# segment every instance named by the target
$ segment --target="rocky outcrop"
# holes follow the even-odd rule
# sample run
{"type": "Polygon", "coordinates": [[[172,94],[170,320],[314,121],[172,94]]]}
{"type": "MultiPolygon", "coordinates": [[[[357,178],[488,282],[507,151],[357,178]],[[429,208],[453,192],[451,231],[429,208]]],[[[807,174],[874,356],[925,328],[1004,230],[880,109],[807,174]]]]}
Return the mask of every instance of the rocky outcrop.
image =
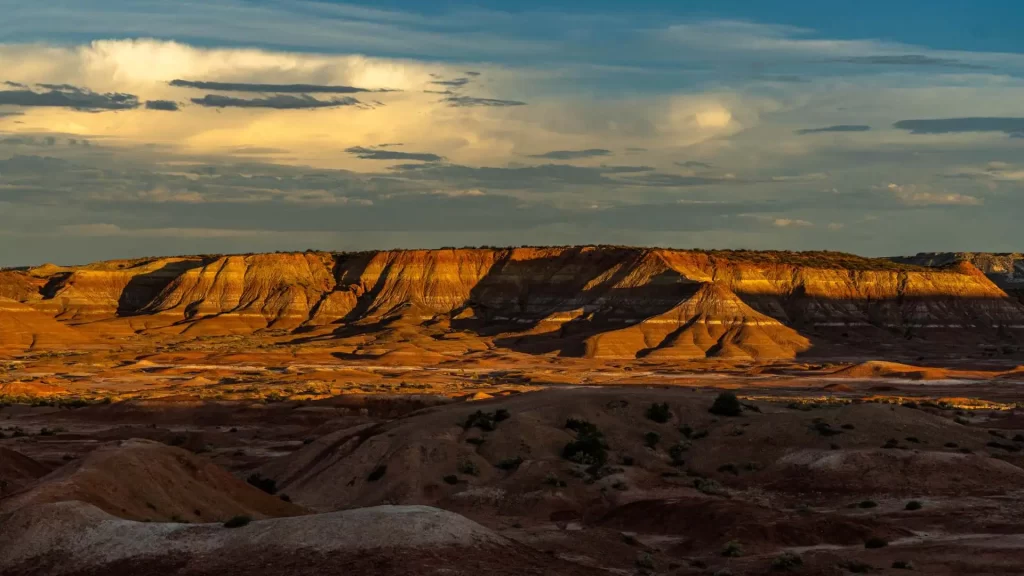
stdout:
{"type": "Polygon", "coordinates": [[[389,326],[382,350],[393,344],[441,342],[448,331],[501,337],[501,343],[518,346],[522,336],[533,349],[605,357],[683,358],[705,356],[740,358],[789,357],[807,347],[804,336],[814,339],[852,329],[883,330],[898,334],[943,329],[959,331],[961,336],[1024,328],[1024,308],[992,279],[1018,265],[1016,260],[949,258],[949,262],[926,258],[898,262],[829,252],[690,251],[617,247],[573,247],[386,251],[336,254],[315,252],[173,258],[107,262],[79,267],[48,267],[0,272],[0,293],[71,325],[128,316],[132,332],[160,331],[195,336],[300,331],[318,338],[343,337],[356,329],[361,335],[389,326]],[[980,272],[970,261],[989,262],[980,272]],[[426,334],[427,340],[416,341],[415,332],[426,334]],[[697,301],[708,308],[695,311],[697,301]]]}
{"type": "Polygon", "coordinates": [[[1002,289],[1024,303],[1024,253],[989,253],[967,252],[947,252],[945,253],[920,253],[914,256],[892,258],[892,261],[936,268],[950,268],[962,263],[968,263],[979,270],[1002,289]]]}
{"type": "Polygon", "coordinates": [[[0,353],[15,353],[29,351],[62,350],[90,344],[89,337],[37,310],[28,305],[5,298],[0,298],[0,353]]]}

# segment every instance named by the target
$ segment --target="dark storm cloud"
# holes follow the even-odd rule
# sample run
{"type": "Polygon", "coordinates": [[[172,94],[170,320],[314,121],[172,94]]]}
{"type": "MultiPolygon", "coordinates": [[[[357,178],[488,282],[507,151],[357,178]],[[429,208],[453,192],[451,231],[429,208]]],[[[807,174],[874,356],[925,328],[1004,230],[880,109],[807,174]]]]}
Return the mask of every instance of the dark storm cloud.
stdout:
{"type": "Polygon", "coordinates": [[[676,162],[675,164],[681,167],[690,168],[697,168],[710,169],[714,167],[712,165],[704,162],[694,161],[684,161],[682,162],[676,162]]]}
{"type": "Polygon", "coordinates": [[[321,93],[344,94],[374,92],[390,92],[395,90],[379,89],[369,89],[357,87],[340,85],[292,84],[276,84],[200,81],[177,79],[170,82],[170,86],[201,89],[206,90],[234,92],[255,92],[300,94],[321,93]]]}
{"type": "Polygon", "coordinates": [[[864,125],[834,125],[830,126],[817,128],[802,129],[794,131],[795,134],[800,135],[834,132],[862,132],[871,130],[870,126],[864,125]]]}
{"type": "Polygon", "coordinates": [[[991,67],[968,63],[953,59],[913,54],[904,55],[892,55],[858,56],[832,60],[833,61],[853,64],[874,65],[913,66],[938,67],[945,67],[967,69],[987,69],[991,67]]]}
{"type": "Polygon", "coordinates": [[[167,111],[177,111],[180,109],[177,102],[168,100],[150,100],[145,103],[145,108],[150,110],[167,111]]]}
{"type": "Polygon", "coordinates": [[[21,83],[10,81],[3,81],[2,84],[9,87],[18,88],[27,88],[27,85],[21,83]]]}
{"type": "Polygon", "coordinates": [[[355,156],[361,159],[376,160],[409,160],[429,162],[440,162],[444,157],[430,153],[424,153],[404,152],[363,147],[352,147],[345,150],[346,152],[355,156]]]}
{"type": "Polygon", "coordinates": [[[319,100],[307,95],[298,96],[278,94],[261,98],[248,99],[217,95],[207,95],[201,98],[192,98],[191,101],[195,104],[206,107],[223,108],[227,107],[244,108],[299,109],[314,109],[356,105],[361,103],[353,97],[336,98],[331,100],[319,100]]]}
{"type": "Polygon", "coordinates": [[[567,160],[589,158],[593,157],[608,156],[612,154],[610,150],[604,149],[588,149],[584,150],[557,150],[535,155],[528,156],[534,158],[560,160],[567,160]]]}
{"type": "Polygon", "coordinates": [[[467,74],[465,75],[476,77],[481,75],[481,73],[477,71],[467,71],[463,73],[467,74]]]}
{"type": "Polygon", "coordinates": [[[501,107],[522,106],[527,104],[525,102],[510,100],[494,99],[463,96],[451,96],[442,100],[453,107],[501,107]]]}
{"type": "Polygon", "coordinates": [[[450,80],[436,80],[431,82],[431,84],[450,87],[456,87],[456,88],[464,86],[470,82],[470,79],[464,77],[450,80]]]}
{"type": "Polygon", "coordinates": [[[97,93],[87,89],[68,85],[38,84],[46,91],[37,91],[26,89],[21,89],[0,91],[0,105],[9,105],[25,107],[61,107],[87,111],[124,110],[138,108],[140,104],[137,96],[125,93],[97,93]]]}
{"type": "Polygon", "coordinates": [[[957,118],[901,120],[893,124],[894,128],[910,131],[913,134],[941,134],[975,132],[1001,132],[1015,137],[1024,134],[1024,118],[1018,117],[964,117],[957,118]]]}

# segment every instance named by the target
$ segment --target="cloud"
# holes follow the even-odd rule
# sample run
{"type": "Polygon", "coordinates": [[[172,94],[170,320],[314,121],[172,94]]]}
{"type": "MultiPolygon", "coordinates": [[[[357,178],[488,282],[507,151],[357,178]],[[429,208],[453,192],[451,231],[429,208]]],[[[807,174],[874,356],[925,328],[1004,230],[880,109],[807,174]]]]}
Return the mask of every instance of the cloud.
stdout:
{"type": "Polygon", "coordinates": [[[807,228],[814,227],[813,223],[806,220],[785,218],[777,218],[772,221],[773,226],[783,228],[807,228]]]}
{"type": "Polygon", "coordinates": [[[310,84],[275,84],[253,83],[208,81],[195,81],[176,79],[168,83],[172,86],[216,91],[243,92],[293,93],[300,94],[323,93],[344,94],[371,92],[390,92],[395,90],[381,89],[369,89],[350,86],[310,84]]]}
{"type": "Polygon", "coordinates": [[[438,155],[430,153],[419,153],[377,149],[358,146],[348,148],[344,151],[361,159],[374,160],[409,160],[429,162],[441,162],[444,158],[438,155]]]}
{"type": "Polygon", "coordinates": [[[798,135],[803,135],[819,133],[836,132],[863,132],[871,130],[870,126],[864,125],[844,125],[834,125],[825,127],[795,130],[794,133],[798,135]]]}
{"type": "Polygon", "coordinates": [[[695,168],[710,169],[714,167],[711,164],[703,162],[695,161],[683,161],[674,163],[678,166],[688,168],[695,168]]]}
{"type": "Polygon", "coordinates": [[[913,134],[941,134],[975,132],[999,132],[1014,136],[1024,135],[1024,117],[962,117],[960,118],[945,118],[902,120],[894,123],[893,127],[899,129],[906,130],[913,134]]]}
{"type": "Polygon", "coordinates": [[[319,100],[307,95],[296,96],[279,94],[260,98],[247,99],[217,95],[207,95],[201,98],[192,98],[191,101],[195,104],[206,107],[226,108],[224,107],[245,108],[296,109],[309,109],[332,108],[336,107],[358,105],[359,101],[351,97],[336,98],[331,100],[319,100]]]}
{"type": "Polygon", "coordinates": [[[520,101],[496,99],[462,96],[450,96],[442,100],[453,107],[501,107],[526,106],[525,102],[520,101]]]}
{"type": "Polygon", "coordinates": [[[832,60],[830,61],[854,64],[900,66],[918,66],[941,67],[981,70],[991,68],[987,66],[963,62],[955,59],[929,56],[918,54],[905,54],[901,55],[884,55],[854,56],[832,60]]]}
{"type": "Polygon", "coordinates": [[[449,80],[436,80],[431,82],[431,84],[456,88],[464,86],[471,81],[467,78],[463,77],[449,80]]]}
{"type": "Polygon", "coordinates": [[[611,151],[606,149],[588,149],[584,150],[562,150],[550,151],[542,154],[528,155],[532,158],[560,160],[568,160],[607,156],[611,155],[611,151]]]}
{"type": "Polygon", "coordinates": [[[149,110],[170,111],[177,111],[180,109],[177,102],[170,100],[150,100],[145,102],[145,108],[149,110]]]}
{"type": "Polygon", "coordinates": [[[830,176],[826,173],[818,172],[801,174],[792,175],[772,176],[769,181],[778,182],[805,182],[825,180],[830,176]]]}
{"type": "Polygon", "coordinates": [[[477,71],[467,71],[463,73],[467,74],[465,75],[476,77],[481,75],[481,73],[477,71]]]}
{"type": "Polygon", "coordinates": [[[2,84],[9,87],[18,88],[28,88],[28,86],[24,84],[18,82],[8,81],[3,81],[2,84]]]}
{"type": "Polygon", "coordinates": [[[102,94],[83,88],[69,85],[40,84],[39,87],[46,90],[42,92],[26,89],[0,91],[0,105],[9,105],[25,107],[60,107],[86,111],[126,110],[139,108],[139,98],[132,94],[113,92],[102,94]]]}
{"type": "Polygon", "coordinates": [[[983,203],[981,199],[974,196],[959,193],[937,192],[932,192],[916,185],[901,185],[894,183],[889,183],[884,188],[906,205],[915,206],[977,206],[983,203]]]}

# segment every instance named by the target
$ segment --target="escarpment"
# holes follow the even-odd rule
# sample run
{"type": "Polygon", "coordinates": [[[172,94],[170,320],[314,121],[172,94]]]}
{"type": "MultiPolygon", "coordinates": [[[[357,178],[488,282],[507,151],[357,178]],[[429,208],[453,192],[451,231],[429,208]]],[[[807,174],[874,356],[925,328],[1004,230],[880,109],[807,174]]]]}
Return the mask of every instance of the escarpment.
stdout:
{"type": "MultiPolygon", "coordinates": [[[[106,334],[110,338],[153,333],[183,338],[260,334],[301,336],[302,340],[339,341],[379,353],[424,348],[435,354],[493,346],[606,359],[669,360],[699,358],[754,360],[794,357],[830,340],[836,342],[861,330],[865,341],[929,340],[955,331],[962,344],[972,346],[1024,330],[1024,306],[993,280],[995,272],[977,269],[968,259],[897,261],[826,252],[693,251],[597,246],[573,247],[415,250],[348,253],[311,252],[167,258],[104,262],[76,267],[52,266],[0,271],[0,298],[35,313],[40,335],[65,329],[64,340],[75,340],[66,334],[97,333],[96,326],[129,326],[106,334]],[[464,344],[474,338],[486,344],[464,344]]],[[[18,349],[32,348],[31,330],[18,328],[18,349]]],[[[1017,261],[1000,265],[1016,271],[1017,261]]]]}

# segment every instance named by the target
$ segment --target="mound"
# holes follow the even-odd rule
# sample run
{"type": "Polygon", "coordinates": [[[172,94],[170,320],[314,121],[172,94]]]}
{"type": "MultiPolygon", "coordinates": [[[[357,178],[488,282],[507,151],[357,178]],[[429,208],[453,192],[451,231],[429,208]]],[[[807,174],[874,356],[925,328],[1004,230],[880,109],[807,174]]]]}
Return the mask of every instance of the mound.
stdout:
{"type": "Polygon", "coordinates": [[[766,471],[763,479],[767,488],[781,491],[800,492],[827,492],[853,494],[885,493],[907,495],[934,494],[995,494],[1017,489],[1024,483],[1024,470],[1001,460],[981,455],[947,452],[865,449],[836,451],[814,450],[798,450],[782,457],[766,471]]]}
{"type": "Polygon", "coordinates": [[[217,524],[196,525],[139,523],[116,518],[80,501],[27,507],[0,518],[0,570],[6,575],[38,574],[67,575],[124,573],[141,574],[247,574],[252,575],[377,574],[402,575],[451,573],[451,565],[474,566],[477,573],[512,574],[539,573],[575,575],[593,573],[524,548],[459,515],[434,508],[387,506],[317,515],[259,521],[232,530],[217,524]]]}
{"type": "Polygon", "coordinates": [[[0,498],[18,491],[50,472],[49,467],[19,452],[0,447],[0,498]]]}
{"type": "Polygon", "coordinates": [[[716,357],[730,359],[756,359],[793,358],[797,353],[810,348],[810,342],[794,330],[778,321],[751,308],[724,286],[714,283],[705,283],[694,295],[665,313],[650,317],[633,326],[593,336],[586,341],[586,356],[592,358],[620,359],[644,356],[654,359],[665,360],[716,357]]]}
{"type": "Polygon", "coordinates": [[[833,376],[859,379],[892,378],[919,380],[925,380],[944,379],[950,377],[950,371],[942,369],[918,367],[894,362],[878,361],[869,361],[837,371],[833,376]]]}
{"type": "Polygon", "coordinates": [[[88,344],[90,340],[87,336],[28,306],[7,298],[0,298],[0,353],[15,353],[33,350],[54,350],[71,348],[88,344]]]}
{"type": "Polygon", "coordinates": [[[628,503],[612,510],[600,521],[601,525],[638,533],[680,536],[684,539],[673,548],[681,553],[721,548],[729,540],[741,540],[748,549],[775,549],[782,547],[861,544],[868,536],[885,536],[908,535],[904,532],[886,528],[874,519],[848,518],[831,514],[794,514],[744,502],[719,499],[684,498],[668,500],[645,500],[628,503]]]}
{"type": "Polygon", "coordinates": [[[187,451],[151,441],[135,439],[106,445],[95,450],[81,460],[67,465],[40,479],[20,493],[0,502],[0,511],[9,511],[32,504],[49,503],[75,500],[89,503],[113,515],[136,520],[220,521],[243,513],[257,518],[286,516],[304,513],[302,509],[263,492],[236,478],[214,464],[187,451]]]}

